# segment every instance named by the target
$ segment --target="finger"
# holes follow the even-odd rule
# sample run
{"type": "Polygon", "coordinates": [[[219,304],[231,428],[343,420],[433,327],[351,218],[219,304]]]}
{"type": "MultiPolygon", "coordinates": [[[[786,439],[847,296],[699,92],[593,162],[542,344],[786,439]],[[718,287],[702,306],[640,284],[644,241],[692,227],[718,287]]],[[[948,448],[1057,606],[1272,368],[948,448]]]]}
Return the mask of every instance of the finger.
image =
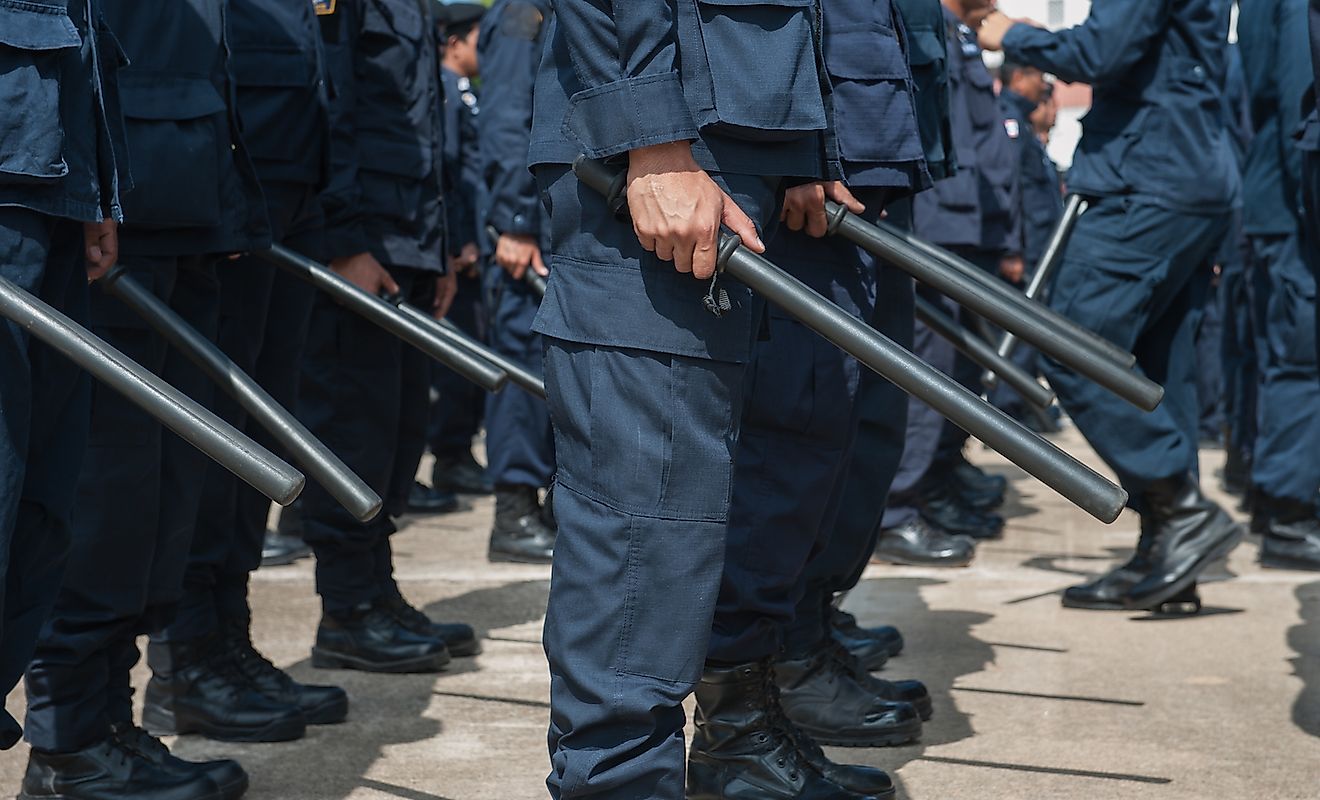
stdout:
{"type": "Polygon", "coordinates": [[[526,272],[527,264],[519,262],[514,264],[507,269],[511,277],[516,281],[522,280],[522,279],[526,272]]]}
{"type": "Polygon", "coordinates": [[[755,224],[752,220],[737,204],[732,198],[724,193],[724,203],[721,218],[723,224],[740,237],[742,244],[757,253],[763,253],[765,248],[755,224]]]}
{"type": "Polygon", "coordinates": [[[380,282],[381,287],[390,295],[396,295],[400,293],[400,288],[397,283],[388,272],[382,268],[380,272],[381,277],[380,282]]]}
{"type": "Polygon", "coordinates": [[[672,240],[661,238],[655,239],[655,247],[654,252],[658,259],[664,261],[671,262],[675,260],[675,248],[672,240]]]}
{"type": "Polygon", "coordinates": [[[804,207],[796,203],[785,205],[785,224],[790,230],[797,231],[802,230],[806,223],[806,219],[804,207]]]}
{"type": "Polygon", "coordinates": [[[548,277],[549,271],[544,262],[541,252],[538,249],[533,251],[532,258],[532,268],[535,273],[542,277],[548,277]]]}
{"type": "Polygon", "coordinates": [[[693,250],[691,258],[691,270],[695,278],[705,280],[713,276],[717,268],[718,248],[717,237],[711,237],[696,244],[693,250]]]}
{"type": "Polygon", "coordinates": [[[807,235],[817,238],[824,237],[828,232],[828,219],[823,206],[811,208],[807,221],[807,235]]]}
{"type": "Polygon", "coordinates": [[[852,213],[859,214],[865,211],[865,205],[859,201],[847,187],[840,182],[835,182],[830,185],[830,189],[827,193],[832,199],[848,208],[852,213]]]}

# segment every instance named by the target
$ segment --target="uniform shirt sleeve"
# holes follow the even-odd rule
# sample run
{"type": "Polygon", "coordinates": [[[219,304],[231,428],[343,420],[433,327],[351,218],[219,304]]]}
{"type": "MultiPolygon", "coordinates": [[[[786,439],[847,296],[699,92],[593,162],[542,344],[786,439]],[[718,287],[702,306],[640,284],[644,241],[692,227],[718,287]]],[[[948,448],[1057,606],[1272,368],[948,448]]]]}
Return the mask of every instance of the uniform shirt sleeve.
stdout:
{"type": "Polygon", "coordinates": [[[698,138],[698,129],[683,94],[678,67],[678,42],[674,3],[663,0],[559,0],[555,3],[560,35],[570,54],[578,78],[585,88],[572,96],[565,124],[570,134],[581,144],[588,157],[603,158],[635,148],[698,138]]]}
{"type": "Polygon", "coordinates": [[[493,26],[481,55],[482,81],[482,111],[478,116],[484,165],[483,171],[488,192],[486,221],[501,233],[536,235],[540,234],[540,201],[534,177],[526,166],[531,134],[534,86],[541,46],[543,24],[540,10],[524,0],[514,0],[485,23],[493,26]]]}
{"type": "Polygon", "coordinates": [[[1031,65],[1056,75],[1067,82],[1104,83],[1123,75],[1148,53],[1150,42],[1164,31],[1169,15],[1170,0],[1108,0],[1093,4],[1087,21],[1075,27],[1053,32],[1027,24],[1013,25],[1004,37],[1003,50],[1007,59],[1031,65]]]}
{"type": "Polygon", "coordinates": [[[364,227],[362,195],[359,179],[360,154],[358,148],[356,127],[356,97],[354,54],[361,27],[362,0],[339,0],[334,13],[320,17],[326,69],[331,91],[330,114],[330,151],[327,184],[321,196],[326,218],[326,245],[328,260],[370,251],[370,243],[364,227]]]}

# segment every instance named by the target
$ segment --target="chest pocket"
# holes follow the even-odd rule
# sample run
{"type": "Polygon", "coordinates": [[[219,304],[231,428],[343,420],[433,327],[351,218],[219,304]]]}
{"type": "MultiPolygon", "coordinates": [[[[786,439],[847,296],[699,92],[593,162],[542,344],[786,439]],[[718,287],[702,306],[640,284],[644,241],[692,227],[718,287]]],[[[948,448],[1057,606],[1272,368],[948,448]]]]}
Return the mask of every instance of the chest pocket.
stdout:
{"type": "Polygon", "coordinates": [[[220,223],[220,157],[227,157],[227,104],[210,80],[129,72],[121,75],[121,100],[125,118],[134,188],[124,198],[125,217],[130,224],[156,228],[209,227],[220,223]]]}
{"type": "Polygon", "coordinates": [[[64,134],[60,114],[60,83],[61,61],[83,42],[61,3],[28,2],[17,4],[0,1],[0,110],[0,183],[36,183],[61,178],[70,171],[63,155],[64,134]]]}
{"type": "Polygon", "coordinates": [[[994,80],[978,54],[967,58],[963,63],[963,72],[968,108],[972,125],[980,131],[996,125],[1002,133],[1002,123],[994,90],[994,80]]]}
{"type": "Polygon", "coordinates": [[[741,139],[767,141],[792,140],[827,127],[813,24],[814,0],[696,0],[697,25],[703,50],[697,60],[706,62],[707,97],[699,98],[697,112],[698,125],[741,139]]]}
{"type": "Polygon", "coordinates": [[[833,88],[837,136],[842,159],[854,163],[905,162],[920,159],[923,155],[918,135],[908,69],[898,37],[892,29],[877,28],[870,30],[856,30],[827,35],[825,39],[825,61],[833,88]]]}
{"type": "Polygon", "coordinates": [[[230,63],[238,88],[238,106],[245,145],[254,159],[280,161],[317,160],[316,148],[326,123],[314,53],[304,52],[297,47],[267,46],[235,47],[230,63]]]}

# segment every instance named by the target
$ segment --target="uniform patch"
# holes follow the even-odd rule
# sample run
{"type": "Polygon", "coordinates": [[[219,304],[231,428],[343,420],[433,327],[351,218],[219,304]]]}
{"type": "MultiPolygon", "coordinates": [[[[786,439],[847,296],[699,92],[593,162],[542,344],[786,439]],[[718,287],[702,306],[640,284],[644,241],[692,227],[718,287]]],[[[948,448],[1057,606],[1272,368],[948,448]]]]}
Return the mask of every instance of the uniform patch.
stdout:
{"type": "Polygon", "coordinates": [[[333,15],[336,10],[337,0],[312,0],[312,4],[316,15],[321,16],[333,15]]]}
{"type": "Polygon", "coordinates": [[[500,20],[500,32],[510,37],[533,41],[539,36],[541,26],[544,21],[544,16],[540,9],[531,3],[515,1],[509,4],[503,13],[500,20]]]}
{"type": "Polygon", "coordinates": [[[1020,134],[1020,129],[1019,122],[1015,119],[1004,119],[1004,126],[1007,133],[1010,138],[1015,139],[1019,138],[1020,134]]]}

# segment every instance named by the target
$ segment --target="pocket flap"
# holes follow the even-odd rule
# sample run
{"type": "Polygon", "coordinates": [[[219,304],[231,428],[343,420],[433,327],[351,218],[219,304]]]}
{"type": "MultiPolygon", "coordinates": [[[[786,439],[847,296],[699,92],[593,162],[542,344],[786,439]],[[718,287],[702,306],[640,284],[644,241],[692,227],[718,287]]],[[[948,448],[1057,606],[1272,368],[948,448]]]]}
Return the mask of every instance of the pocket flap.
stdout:
{"type": "Polygon", "coordinates": [[[698,4],[713,6],[769,6],[792,7],[813,7],[816,0],[698,0],[698,4]]]}
{"type": "Polygon", "coordinates": [[[385,141],[373,138],[362,138],[360,142],[360,170],[375,172],[414,179],[425,178],[431,169],[431,161],[420,143],[405,144],[385,141]]]}
{"type": "Polygon", "coordinates": [[[28,50],[53,50],[81,46],[82,39],[73,23],[69,18],[64,3],[29,2],[17,7],[0,1],[0,43],[14,48],[28,50]]]}
{"type": "Polygon", "coordinates": [[[120,75],[121,103],[125,117],[146,120],[186,120],[204,117],[224,112],[227,107],[225,100],[208,78],[186,78],[145,73],[126,72],[120,75]]]}
{"type": "Polygon", "coordinates": [[[241,86],[302,88],[313,84],[313,65],[308,54],[295,48],[251,47],[235,47],[230,64],[237,84],[241,86]]]}
{"type": "Polygon", "coordinates": [[[893,31],[878,31],[852,30],[824,37],[824,51],[826,67],[830,75],[839,78],[861,80],[906,80],[909,76],[909,69],[903,58],[902,49],[893,31]],[[883,43],[878,41],[878,37],[886,37],[892,41],[883,43]]]}

